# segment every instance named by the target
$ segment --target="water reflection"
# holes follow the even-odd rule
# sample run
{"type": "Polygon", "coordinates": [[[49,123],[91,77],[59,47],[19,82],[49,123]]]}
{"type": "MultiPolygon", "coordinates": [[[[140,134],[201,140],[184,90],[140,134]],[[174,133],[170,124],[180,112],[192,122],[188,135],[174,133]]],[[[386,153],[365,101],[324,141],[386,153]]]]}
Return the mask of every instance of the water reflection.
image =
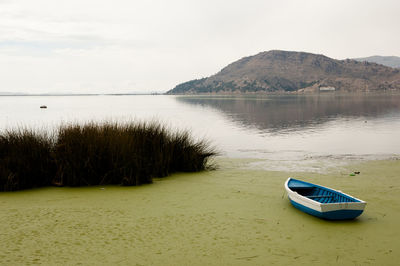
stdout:
{"type": "Polygon", "coordinates": [[[387,94],[377,95],[361,94],[363,95],[350,95],[320,94],[318,95],[280,95],[257,97],[213,97],[185,96],[176,98],[178,102],[194,105],[200,105],[214,108],[219,110],[228,115],[231,119],[245,127],[253,127],[273,133],[289,130],[291,131],[302,130],[306,128],[314,128],[324,123],[338,119],[362,119],[367,120],[385,116],[389,117],[400,117],[400,95],[391,95],[387,94]]]}

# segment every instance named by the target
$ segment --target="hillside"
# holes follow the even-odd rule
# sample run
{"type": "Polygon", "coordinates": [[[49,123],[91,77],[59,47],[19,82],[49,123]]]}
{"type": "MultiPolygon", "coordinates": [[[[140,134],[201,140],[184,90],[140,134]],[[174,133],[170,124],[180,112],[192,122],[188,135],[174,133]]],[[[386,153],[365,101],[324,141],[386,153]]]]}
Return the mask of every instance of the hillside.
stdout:
{"type": "Polygon", "coordinates": [[[273,51],[263,52],[256,55],[243,58],[227,66],[215,75],[206,78],[189,81],[178,85],[173,89],[166,93],[171,94],[221,93],[243,93],[266,92],[288,92],[317,91],[321,88],[332,87],[336,90],[345,91],[353,91],[396,90],[400,89],[400,70],[373,63],[356,61],[348,59],[344,60],[337,60],[321,55],[302,52],[290,52],[286,51],[272,50],[273,51]]]}
{"type": "Polygon", "coordinates": [[[363,62],[364,61],[376,63],[395,68],[400,68],[400,57],[394,56],[369,56],[371,57],[359,58],[355,58],[353,59],[359,61],[363,62]]]}

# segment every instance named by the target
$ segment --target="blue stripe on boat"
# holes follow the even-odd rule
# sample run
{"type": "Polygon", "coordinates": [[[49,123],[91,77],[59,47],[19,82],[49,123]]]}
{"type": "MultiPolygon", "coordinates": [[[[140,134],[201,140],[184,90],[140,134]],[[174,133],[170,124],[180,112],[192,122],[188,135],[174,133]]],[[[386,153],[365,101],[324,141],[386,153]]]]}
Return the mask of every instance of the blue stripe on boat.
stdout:
{"type": "Polygon", "coordinates": [[[319,212],[302,205],[297,203],[297,202],[290,200],[293,206],[298,209],[308,214],[321,218],[331,220],[342,220],[353,219],[359,216],[364,211],[362,210],[342,210],[326,212],[319,212]]]}

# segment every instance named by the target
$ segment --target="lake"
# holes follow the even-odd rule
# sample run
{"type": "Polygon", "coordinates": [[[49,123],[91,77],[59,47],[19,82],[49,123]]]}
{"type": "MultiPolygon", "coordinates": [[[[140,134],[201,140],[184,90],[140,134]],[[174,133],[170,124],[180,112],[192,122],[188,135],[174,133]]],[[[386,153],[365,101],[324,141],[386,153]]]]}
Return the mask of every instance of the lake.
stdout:
{"type": "Polygon", "coordinates": [[[51,132],[62,123],[96,121],[115,121],[124,122],[134,120],[158,120],[174,130],[190,130],[194,137],[207,140],[220,151],[221,156],[228,157],[256,159],[248,166],[257,168],[288,171],[293,170],[322,171],[328,167],[335,167],[349,161],[400,158],[400,94],[348,94],[340,95],[332,93],[313,95],[231,96],[197,96],[131,95],[112,96],[108,95],[90,96],[0,96],[0,130],[27,127],[51,132]],[[48,109],[40,109],[40,105],[46,105],[48,109]]]}

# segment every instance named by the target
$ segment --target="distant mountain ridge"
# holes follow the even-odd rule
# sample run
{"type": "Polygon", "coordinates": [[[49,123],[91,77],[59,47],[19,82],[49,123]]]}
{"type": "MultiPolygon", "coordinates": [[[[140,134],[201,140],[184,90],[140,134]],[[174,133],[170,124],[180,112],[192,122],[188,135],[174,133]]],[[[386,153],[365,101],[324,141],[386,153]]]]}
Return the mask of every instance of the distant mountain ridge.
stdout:
{"type": "Polygon", "coordinates": [[[361,62],[364,61],[376,63],[395,68],[400,68],[400,57],[394,56],[369,56],[371,57],[358,58],[354,58],[354,60],[361,61],[361,62]]]}
{"type": "Polygon", "coordinates": [[[166,93],[171,94],[223,93],[292,92],[297,92],[318,91],[322,88],[333,88],[340,91],[363,91],[400,90],[400,70],[374,63],[366,62],[361,62],[349,59],[343,60],[337,60],[318,54],[274,50],[266,52],[262,52],[256,55],[243,58],[230,64],[224,68],[218,73],[207,78],[193,80],[178,85],[173,89],[166,93]]]}

